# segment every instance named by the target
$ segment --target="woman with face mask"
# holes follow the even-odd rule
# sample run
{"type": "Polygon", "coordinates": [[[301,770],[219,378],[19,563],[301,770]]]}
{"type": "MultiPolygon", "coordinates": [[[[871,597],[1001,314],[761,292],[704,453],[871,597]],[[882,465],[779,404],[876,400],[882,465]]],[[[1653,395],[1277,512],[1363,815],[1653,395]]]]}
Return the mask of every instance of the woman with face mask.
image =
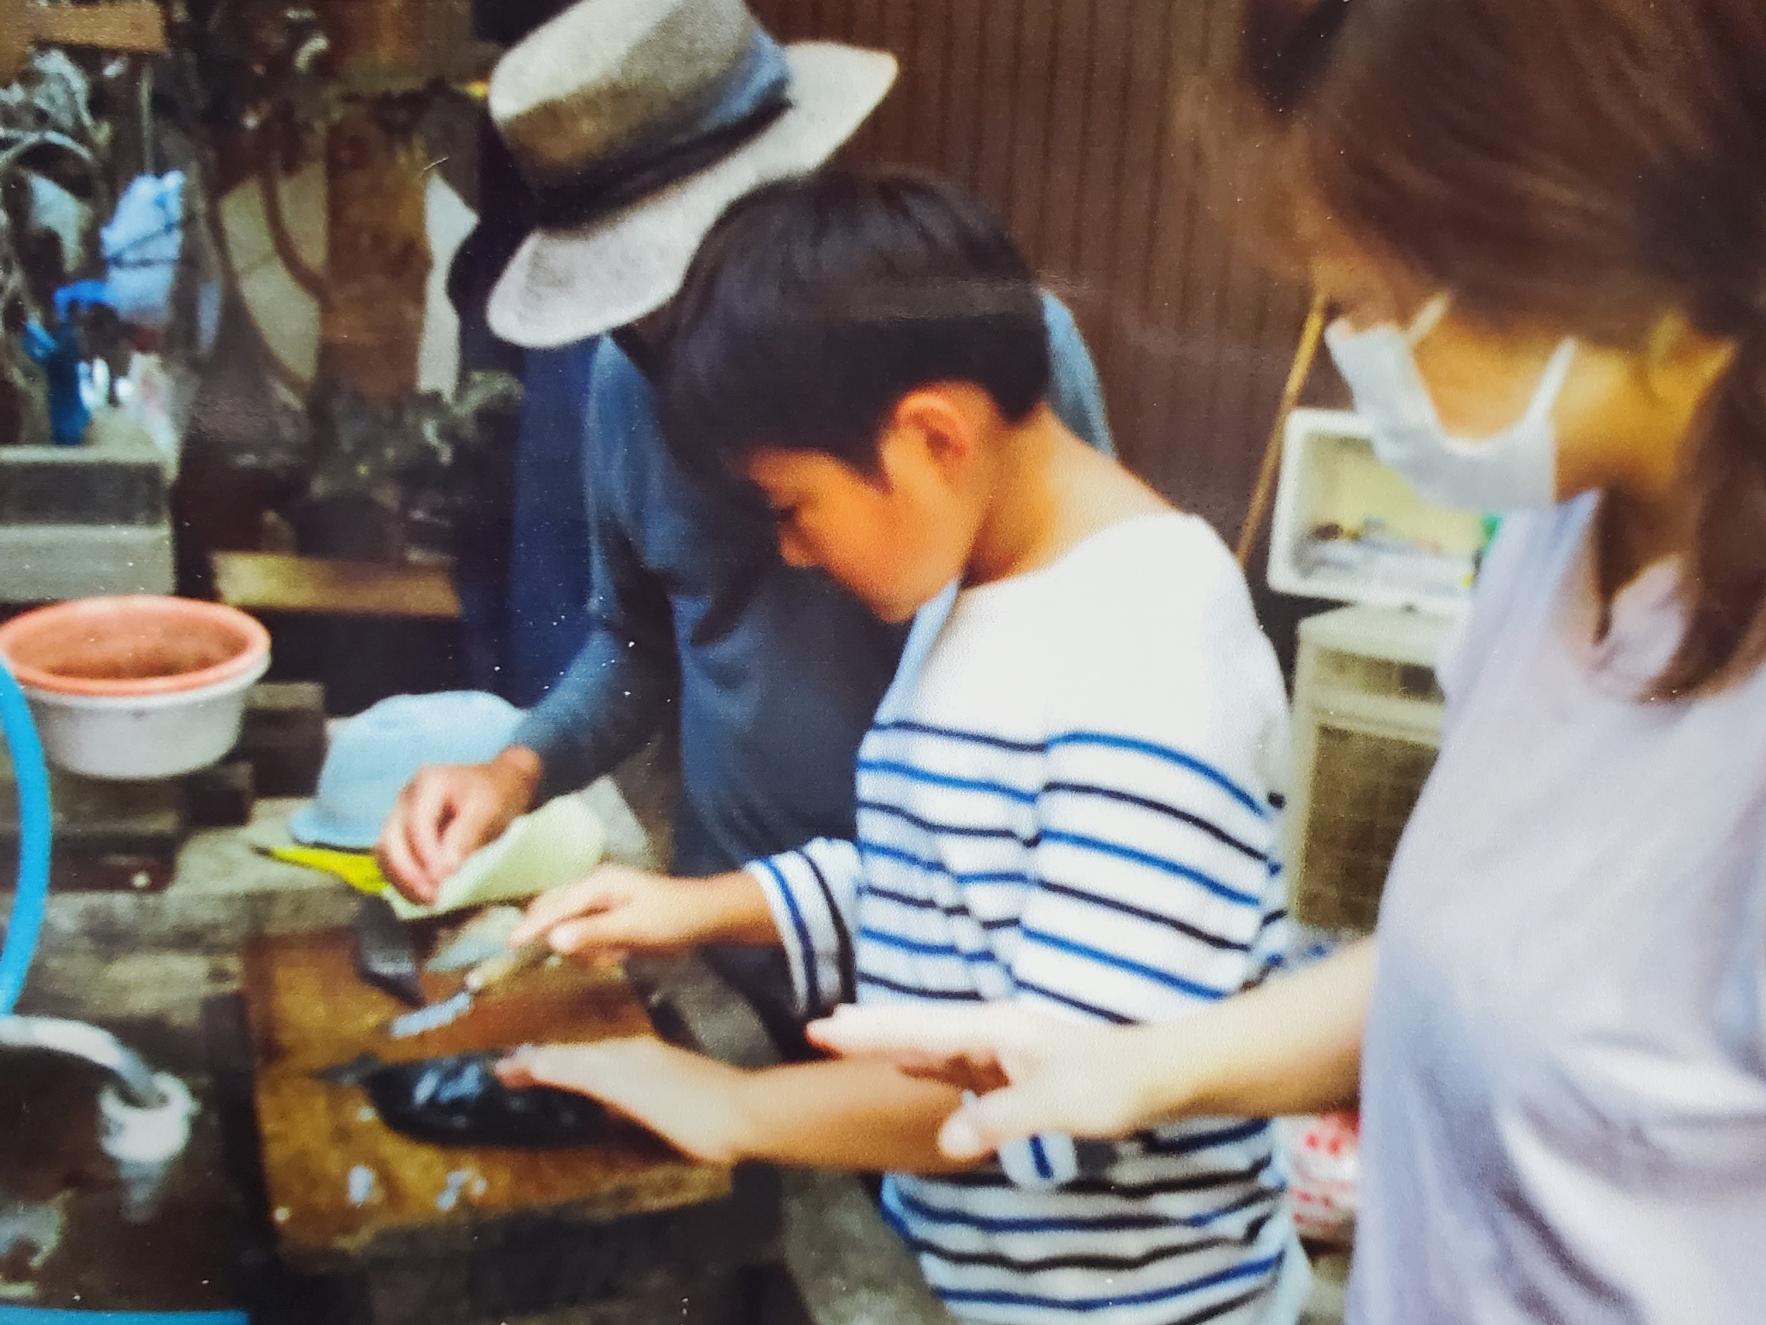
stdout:
{"type": "Polygon", "coordinates": [[[1441,669],[1449,710],[1439,760],[1393,862],[1376,939],[1172,1025],[1093,1031],[1024,1005],[936,1019],[843,1011],[817,1037],[839,1052],[885,1052],[991,1087],[946,1126],[945,1147],[969,1155],[1039,1130],[1114,1137],[1179,1116],[1299,1113],[1361,1098],[1363,1182],[1349,1318],[1363,1325],[1433,1322],[1757,1322],[1766,1312],[1766,4],[1751,0],[1246,0],[1244,73],[1262,132],[1264,178],[1283,181],[1286,241],[1339,312],[1326,341],[1383,458],[1430,498],[1505,515],[1464,633],[1441,669]]]}

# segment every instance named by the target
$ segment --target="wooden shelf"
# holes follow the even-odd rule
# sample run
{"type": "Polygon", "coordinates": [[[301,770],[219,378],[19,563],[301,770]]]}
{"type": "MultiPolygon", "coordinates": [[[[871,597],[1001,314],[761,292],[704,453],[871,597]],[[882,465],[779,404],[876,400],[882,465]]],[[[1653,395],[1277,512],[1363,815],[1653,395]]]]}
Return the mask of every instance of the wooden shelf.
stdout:
{"type": "Polygon", "coordinates": [[[219,600],[245,610],[315,615],[369,616],[426,619],[459,619],[462,607],[445,567],[323,559],[280,553],[220,551],[210,554],[219,600]]]}
{"type": "Polygon", "coordinates": [[[102,5],[39,4],[32,0],[0,0],[0,82],[10,82],[22,65],[32,41],[140,53],[162,53],[168,48],[164,12],[155,0],[118,0],[102,5]]]}

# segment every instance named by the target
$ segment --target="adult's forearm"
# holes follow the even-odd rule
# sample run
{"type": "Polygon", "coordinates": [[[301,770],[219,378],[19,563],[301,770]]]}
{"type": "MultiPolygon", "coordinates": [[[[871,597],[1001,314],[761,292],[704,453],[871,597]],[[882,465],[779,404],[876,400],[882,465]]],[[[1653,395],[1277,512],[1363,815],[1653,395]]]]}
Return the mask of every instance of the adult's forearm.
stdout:
{"type": "Polygon", "coordinates": [[[540,794],[548,796],[583,787],[609,772],[642,747],[662,726],[678,683],[672,658],[655,658],[653,649],[622,646],[605,626],[596,626],[567,672],[517,726],[511,744],[534,750],[544,767],[540,794]]]}
{"type": "Polygon", "coordinates": [[[1316,964],[1270,982],[1184,1021],[1138,1027],[1122,1033],[1121,1051],[1125,1061],[1139,1064],[1144,1081],[1137,1109],[1145,1126],[1183,1116],[1241,1115],[1264,1116],[1317,1112],[1353,1103],[1358,1089],[1362,1037],[1376,969],[1375,941],[1366,938],[1316,964]]]}
{"type": "Polygon", "coordinates": [[[545,775],[545,763],[542,755],[531,746],[513,741],[490,762],[519,794],[525,796],[524,804],[531,806],[537,794],[537,790],[545,775]]]}

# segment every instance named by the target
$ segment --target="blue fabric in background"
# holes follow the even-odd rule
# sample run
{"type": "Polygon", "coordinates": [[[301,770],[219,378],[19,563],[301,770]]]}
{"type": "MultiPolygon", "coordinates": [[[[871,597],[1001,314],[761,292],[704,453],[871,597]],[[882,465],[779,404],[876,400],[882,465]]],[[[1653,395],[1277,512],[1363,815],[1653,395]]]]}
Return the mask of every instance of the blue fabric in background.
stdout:
{"type": "Polygon", "coordinates": [[[514,490],[514,524],[507,592],[507,624],[499,682],[493,688],[519,707],[530,708],[563,676],[583,644],[588,629],[589,575],[589,531],[585,504],[583,419],[590,375],[601,337],[557,348],[525,350],[523,372],[524,389],[514,490]]]}

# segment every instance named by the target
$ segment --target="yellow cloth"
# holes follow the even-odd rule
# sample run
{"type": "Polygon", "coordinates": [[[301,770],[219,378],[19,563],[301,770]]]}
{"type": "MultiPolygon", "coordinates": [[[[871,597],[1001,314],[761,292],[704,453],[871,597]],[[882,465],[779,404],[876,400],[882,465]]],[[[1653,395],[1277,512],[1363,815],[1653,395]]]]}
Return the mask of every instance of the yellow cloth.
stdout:
{"type": "Polygon", "coordinates": [[[350,886],[364,893],[377,894],[388,890],[388,883],[378,866],[375,856],[370,852],[355,852],[328,848],[288,844],[264,848],[270,856],[281,861],[331,874],[350,886]]]}

